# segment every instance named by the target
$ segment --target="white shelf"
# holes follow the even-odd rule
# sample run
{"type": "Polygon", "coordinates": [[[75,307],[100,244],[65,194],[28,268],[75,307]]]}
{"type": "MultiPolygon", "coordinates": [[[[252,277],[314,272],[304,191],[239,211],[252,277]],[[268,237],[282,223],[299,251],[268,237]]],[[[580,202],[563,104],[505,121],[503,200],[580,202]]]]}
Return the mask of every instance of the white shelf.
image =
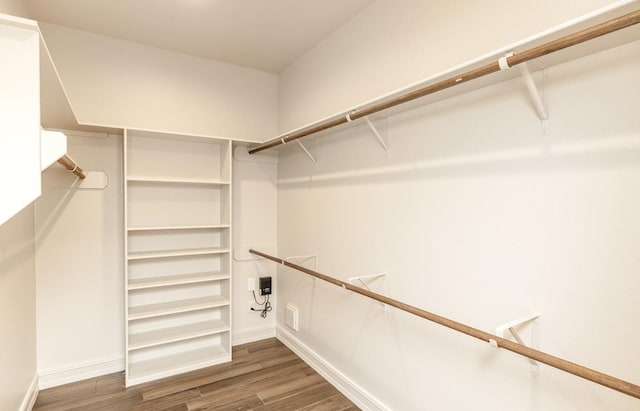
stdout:
{"type": "Polygon", "coordinates": [[[229,274],[225,273],[209,272],[202,273],[195,273],[146,278],[136,279],[129,279],[128,284],[128,290],[135,290],[152,288],[170,286],[190,284],[196,283],[218,281],[225,280],[230,278],[229,274]]]}
{"type": "Polygon", "coordinates": [[[169,184],[191,184],[204,185],[225,186],[231,184],[227,181],[225,181],[206,179],[182,179],[172,178],[150,177],[131,177],[131,176],[126,179],[130,183],[146,183],[169,184]]]}
{"type": "Polygon", "coordinates": [[[182,341],[199,337],[217,334],[223,332],[229,331],[230,327],[227,323],[221,320],[212,320],[168,328],[134,334],[129,336],[129,350],[136,350],[174,342],[182,341]]]}
{"type": "Polygon", "coordinates": [[[184,300],[172,301],[146,305],[129,307],[128,312],[128,320],[130,321],[174,314],[224,306],[228,306],[230,301],[226,298],[221,296],[211,296],[184,300]]]}
{"type": "Polygon", "coordinates": [[[177,257],[190,256],[203,255],[222,254],[231,252],[228,248],[200,248],[196,249],[172,250],[149,251],[141,252],[130,252],[128,255],[128,260],[134,260],[151,259],[171,257],[177,257]]]}
{"type": "Polygon", "coordinates": [[[187,225],[183,226],[158,226],[136,227],[128,227],[127,231],[131,232],[144,231],[168,231],[191,230],[219,229],[231,228],[229,224],[219,224],[217,225],[195,225],[191,226],[187,225]]]}
{"type": "Polygon", "coordinates": [[[222,345],[214,346],[175,354],[158,358],[129,363],[129,374],[128,385],[134,385],[168,376],[214,365],[230,360],[230,354],[222,345]]]}

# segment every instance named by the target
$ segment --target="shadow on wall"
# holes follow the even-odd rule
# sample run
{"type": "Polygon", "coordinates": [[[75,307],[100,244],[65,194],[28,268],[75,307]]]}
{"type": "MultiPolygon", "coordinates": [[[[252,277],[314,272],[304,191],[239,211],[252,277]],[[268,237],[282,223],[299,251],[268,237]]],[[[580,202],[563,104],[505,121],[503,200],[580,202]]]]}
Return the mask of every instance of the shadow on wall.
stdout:
{"type": "Polygon", "coordinates": [[[30,232],[22,229],[25,224],[26,219],[33,218],[33,205],[29,205],[19,213],[0,226],[0,282],[3,277],[9,277],[9,275],[17,270],[27,262],[33,259],[34,251],[34,246],[33,239],[30,232]]]}
{"type": "Polygon", "coordinates": [[[397,109],[372,120],[390,147],[386,153],[362,120],[301,140],[319,163],[316,167],[294,143],[282,149],[279,186],[284,189],[312,182],[317,185],[385,182],[528,173],[551,173],[578,170],[616,169],[640,164],[640,122],[636,110],[640,103],[637,84],[631,81],[637,70],[638,47],[636,42],[605,53],[543,70],[534,74],[550,116],[549,120],[539,120],[521,79],[517,78],[431,103],[427,100],[418,100],[401,111],[397,109]]]}
{"type": "Polygon", "coordinates": [[[631,166],[636,167],[640,164],[640,136],[622,136],[590,141],[581,141],[561,143],[540,143],[542,145],[447,156],[407,162],[397,162],[389,161],[386,165],[352,169],[338,170],[330,172],[318,171],[305,176],[280,179],[278,183],[281,188],[298,188],[312,182],[315,186],[330,185],[352,184],[354,180],[361,184],[433,179],[539,172],[550,173],[586,169],[613,169],[631,166]]]}

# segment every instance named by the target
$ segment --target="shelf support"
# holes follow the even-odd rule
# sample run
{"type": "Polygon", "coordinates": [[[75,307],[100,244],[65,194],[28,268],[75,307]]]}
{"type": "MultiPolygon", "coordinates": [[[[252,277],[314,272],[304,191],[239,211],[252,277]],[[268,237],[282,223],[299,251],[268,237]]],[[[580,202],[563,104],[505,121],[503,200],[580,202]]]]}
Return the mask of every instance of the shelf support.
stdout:
{"type": "MultiPolygon", "coordinates": [[[[306,261],[313,260],[312,265],[312,269],[316,271],[317,261],[317,254],[311,254],[309,255],[293,256],[285,257],[282,264],[286,266],[285,262],[293,261],[294,263],[302,265],[306,261]]],[[[312,277],[314,289],[317,283],[317,279],[314,277],[312,277]]]]}
{"type": "Polygon", "coordinates": [[[535,108],[540,120],[548,120],[548,113],[543,103],[541,94],[538,89],[533,78],[526,62],[521,63],[518,66],[522,77],[528,90],[535,108]]]}
{"type": "MultiPolygon", "coordinates": [[[[379,273],[377,274],[365,275],[352,277],[348,278],[348,281],[353,284],[358,283],[364,288],[369,291],[373,291],[367,284],[365,281],[369,282],[373,282],[381,278],[386,278],[387,273],[379,273]]],[[[387,305],[381,301],[381,305],[385,314],[387,311],[387,305]]]]}
{"type": "MultiPolygon", "coordinates": [[[[532,100],[532,101],[540,120],[548,120],[548,114],[542,100],[541,94],[538,89],[533,78],[526,62],[526,61],[519,64],[518,65],[519,70],[522,77],[532,100]]],[[[514,67],[508,64],[508,59],[514,57],[514,52],[509,52],[498,60],[498,65],[501,70],[507,70],[514,67]]]]}
{"type": "Polygon", "coordinates": [[[371,121],[370,122],[369,116],[365,116],[364,118],[367,124],[375,136],[378,141],[387,153],[389,149],[387,144],[371,121]]]}
{"type": "Polygon", "coordinates": [[[296,141],[301,148],[305,153],[311,160],[316,166],[318,166],[318,162],[317,161],[307,148],[305,147],[301,141],[297,140],[296,141]]]}
{"type": "Polygon", "coordinates": [[[302,264],[302,262],[307,261],[313,259],[313,269],[316,269],[317,258],[317,254],[310,254],[312,255],[292,256],[287,257],[283,260],[289,261],[293,261],[298,264],[302,264]]]}
{"type": "MultiPolygon", "coordinates": [[[[509,337],[506,335],[507,331],[511,334],[518,344],[526,347],[526,345],[516,329],[520,325],[536,320],[539,316],[539,314],[535,313],[506,323],[496,328],[496,335],[503,338],[509,337]]],[[[538,363],[536,360],[529,358],[530,363],[537,369],[538,363]]]]}
{"type": "Polygon", "coordinates": [[[378,279],[387,275],[386,273],[379,273],[377,274],[366,275],[360,276],[356,276],[348,278],[349,282],[353,283],[357,281],[358,282],[364,287],[369,290],[371,289],[365,284],[366,283],[362,280],[371,280],[371,283],[372,282],[378,279]]]}

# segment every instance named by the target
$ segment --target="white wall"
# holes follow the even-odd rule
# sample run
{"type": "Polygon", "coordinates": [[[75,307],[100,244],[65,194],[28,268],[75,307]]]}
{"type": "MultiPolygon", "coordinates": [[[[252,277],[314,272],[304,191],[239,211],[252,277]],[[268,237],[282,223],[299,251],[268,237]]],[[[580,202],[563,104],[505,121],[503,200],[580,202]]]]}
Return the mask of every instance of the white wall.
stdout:
{"type": "Polygon", "coordinates": [[[97,35],[50,24],[40,25],[78,121],[81,123],[249,139],[265,139],[276,131],[277,90],[277,76],[259,71],[97,35]]]}
{"type": "Polygon", "coordinates": [[[27,18],[31,18],[31,13],[27,5],[26,0],[0,0],[0,13],[8,14],[20,17],[27,18]]]}
{"type": "Polygon", "coordinates": [[[455,66],[613,2],[609,0],[560,1],[554,0],[527,1],[495,0],[476,1],[418,0],[378,0],[283,71],[279,78],[279,131],[283,132],[347,109],[455,66]]]}
{"type": "Polygon", "coordinates": [[[0,387],[0,410],[19,410],[23,402],[28,403],[28,396],[37,386],[30,387],[35,379],[37,385],[36,362],[36,323],[34,225],[34,207],[30,205],[0,227],[0,354],[0,387]]]}
{"type": "MultiPolygon", "coordinates": [[[[233,248],[267,246],[275,251],[277,239],[277,153],[267,153],[259,156],[241,156],[233,161],[233,248]]],[[[275,287],[275,269],[272,264],[262,259],[246,259],[237,253],[233,263],[233,345],[275,336],[276,315],[274,311],[268,313],[266,318],[261,318],[259,312],[250,312],[249,307],[262,308],[254,300],[252,295],[248,290],[248,279],[271,275],[275,287]]],[[[277,301],[277,292],[269,297],[274,309],[277,301]]],[[[265,299],[257,294],[257,300],[262,303],[265,299]]]]}
{"type": "MultiPolygon", "coordinates": [[[[389,159],[366,127],[360,126],[306,142],[320,162],[317,169],[295,144],[280,151],[278,178],[278,255],[318,253],[318,270],[345,280],[351,276],[387,272],[387,279],[370,287],[394,298],[492,333],[498,325],[535,311],[542,315],[535,325],[522,329],[525,340],[533,347],[640,385],[639,324],[640,250],[640,94],[640,42],[546,70],[543,93],[551,117],[548,133],[543,133],[520,78],[387,118],[389,159]]],[[[385,314],[379,304],[288,269],[278,269],[278,327],[363,388],[382,404],[397,410],[437,409],[600,410],[638,410],[638,400],[543,365],[534,375],[526,359],[394,309],[385,314]],[[284,304],[293,302],[300,310],[301,331],[295,333],[282,324],[284,304]]],[[[306,116],[290,111],[283,114],[298,119],[306,116]]]]}
{"type": "Polygon", "coordinates": [[[77,178],[57,164],[43,172],[43,195],[37,200],[35,209],[36,229],[38,370],[43,388],[79,379],[124,369],[124,306],[122,176],[122,136],[79,133],[68,133],[68,151],[86,172],[103,170],[108,176],[109,182],[106,189],[75,188],[77,178]]]}

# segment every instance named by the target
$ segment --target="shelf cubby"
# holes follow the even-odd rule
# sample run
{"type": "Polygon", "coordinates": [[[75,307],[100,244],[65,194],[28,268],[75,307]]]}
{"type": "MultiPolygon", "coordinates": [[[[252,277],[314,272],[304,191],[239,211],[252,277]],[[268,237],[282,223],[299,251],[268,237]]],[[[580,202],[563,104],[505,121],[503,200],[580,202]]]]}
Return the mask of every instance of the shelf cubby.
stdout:
{"type": "Polygon", "coordinates": [[[129,161],[127,178],[146,178],[163,180],[192,181],[208,181],[230,184],[230,177],[231,145],[229,141],[217,140],[212,138],[128,130],[128,137],[127,152],[129,161]]]}
{"type": "Polygon", "coordinates": [[[212,296],[208,297],[203,297],[180,300],[175,300],[157,303],[129,307],[129,320],[134,320],[187,312],[229,305],[229,300],[221,296],[212,296]]]}
{"type": "Polygon", "coordinates": [[[170,254],[176,254],[183,250],[188,254],[198,252],[197,250],[229,250],[229,245],[228,241],[229,237],[228,228],[199,228],[197,229],[179,229],[163,230],[141,231],[130,231],[128,234],[128,251],[129,256],[150,254],[166,252],[170,254]]]}
{"type": "Polygon", "coordinates": [[[231,352],[229,332],[183,341],[179,341],[172,343],[128,352],[129,363],[128,368],[129,385],[133,385],[218,364],[231,360],[231,352]]]}
{"type": "Polygon", "coordinates": [[[228,273],[212,272],[203,272],[201,273],[191,273],[174,275],[151,277],[135,279],[129,279],[127,286],[129,291],[133,290],[162,287],[169,287],[179,285],[217,281],[225,280],[230,278],[228,273]]]}
{"type": "Polygon", "coordinates": [[[230,330],[230,325],[228,321],[228,306],[220,306],[201,310],[197,312],[179,313],[165,316],[132,320],[129,325],[129,350],[137,350],[160,345],[202,337],[202,336],[219,334],[230,330]]]}
{"type": "Polygon", "coordinates": [[[183,277],[185,282],[195,282],[188,279],[192,277],[199,277],[206,275],[226,277],[230,277],[230,259],[228,253],[215,253],[211,254],[187,255],[148,259],[133,259],[128,260],[128,272],[129,272],[127,284],[139,285],[176,281],[178,277],[183,277]]]}
{"type": "Polygon", "coordinates": [[[130,320],[167,315],[229,305],[229,279],[215,282],[179,284],[171,287],[159,287],[130,290],[128,296],[129,304],[128,315],[130,320]]]}
{"type": "Polygon", "coordinates": [[[127,183],[127,209],[129,226],[149,226],[153,227],[172,226],[221,225],[230,225],[230,194],[229,185],[213,185],[167,182],[160,184],[156,182],[142,181],[136,181],[127,183]]]}

